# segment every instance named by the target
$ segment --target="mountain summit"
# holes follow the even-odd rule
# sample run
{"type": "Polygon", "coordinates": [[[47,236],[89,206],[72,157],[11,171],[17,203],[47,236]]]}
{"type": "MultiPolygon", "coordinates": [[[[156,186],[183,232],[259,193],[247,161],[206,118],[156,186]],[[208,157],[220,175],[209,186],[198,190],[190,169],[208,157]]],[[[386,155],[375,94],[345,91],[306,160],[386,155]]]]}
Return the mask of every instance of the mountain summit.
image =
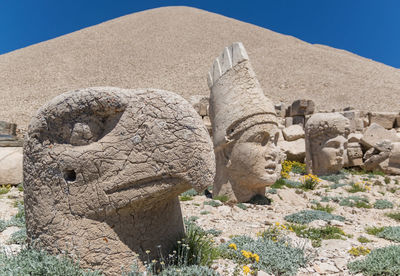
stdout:
{"type": "Polygon", "coordinates": [[[364,110],[398,111],[397,99],[400,95],[400,70],[356,55],[349,52],[320,45],[313,45],[290,36],[284,35],[250,24],[198,9],[187,7],[164,7],[131,14],[84,29],[47,41],[11,52],[0,56],[0,88],[2,108],[0,110],[0,119],[17,123],[22,129],[26,129],[31,117],[41,105],[58,94],[75,89],[96,86],[114,86],[124,88],[142,88],[149,87],[173,91],[187,98],[195,94],[209,94],[206,77],[214,59],[227,46],[237,41],[242,42],[247,50],[252,64],[266,95],[276,103],[280,101],[288,103],[301,97],[314,100],[318,109],[329,109],[350,106],[364,110]]]}

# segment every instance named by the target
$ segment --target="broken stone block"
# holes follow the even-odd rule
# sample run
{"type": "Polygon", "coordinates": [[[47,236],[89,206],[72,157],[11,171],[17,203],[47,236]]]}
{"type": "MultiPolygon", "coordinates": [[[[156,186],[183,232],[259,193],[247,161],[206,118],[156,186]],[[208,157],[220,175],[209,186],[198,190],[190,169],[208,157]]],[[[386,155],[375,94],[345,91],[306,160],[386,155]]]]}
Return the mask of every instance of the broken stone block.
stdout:
{"type": "Polygon", "coordinates": [[[293,141],[305,137],[305,135],[303,127],[299,125],[293,125],[291,126],[286,128],[282,130],[283,135],[286,141],[293,141]]]}
{"type": "Polygon", "coordinates": [[[256,195],[265,195],[266,186],[272,185],[280,176],[281,167],[280,163],[282,156],[276,144],[279,137],[279,130],[274,106],[271,100],[266,97],[256,77],[245,49],[242,43],[234,43],[222,51],[219,57],[215,59],[212,68],[208,74],[208,82],[210,90],[210,117],[213,128],[213,135],[214,149],[217,165],[213,191],[213,195],[223,195],[228,197],[231,202],[246,202],[256,195]]]}
{"type": "Polygon", "coordinates": [[[362,134],[358,133],[351,133],[350,135],[349,133],[348,139],[348,143],[359,143],[363,136],[362,134]]]}
{"type": "Polygon", "coordinates": [[[305,154],[305,138],[301,138],[293,141],[281,141],[277,144],[286,155],[287,156],[287,160],[292,161],[304,162],[305,154]]]}
{"type": "Polygon", "coordinates": [[[203,116],[208,116],[209,97],[201,95],[194,95],[189,98],[189,102],[191,103],[193,107],[200,116],[205,117],[203,116]]]}
{"type": "Polygon", "coordinates": [[[305,116],[297,115],[299,116],[295,116],[291,117],[293,118],[293,125],[299,125],[304,126],[305,124],[305,116]]]}
{"type": "Polygon", "coordinates": [[[385,128],[386,129],[392,129],[394,126],[395,121],[397,116],[398,116],[398,113],[394,112],[369,112],[368,114],[370,125],[374,123],[378,124],[385,128]]]}
{"type": "Polygon", "coordinates": [[[22,147],[0,147],[0,185],[9,185],[7,184],[16,185],[23,181],[22,176],[23,178],[22,168],[23,158],[22,147]]]}
{"type": "Polygon", "coordinates": [[[278,117],[285,117],[286,111],[286,105],[283,103],[278,103],[280,104],[275,104],[275,111],[278,117]]]}
{"type": "Polygon", "coordinates": [[[382,126],[378,124],[374,123],[373,123],[364,131],[363,136],[360,141],[361,144],[364,145],[368,150],[376,144],[384,140],[388,140],[392,142],[395,142],[400,141],[399,137],[396,134],[396,130],[390,131],[386,129],[382,126]]]}
{"type": "Polygon", "coordinates": [[[80,258],[80,265],[85,268],[99,269],[106,275],[119,275],[122,267],[128,268],[133,262],[143,268],[143,262],[159,256],[159,249],[163,255],[170,252],[185,233],[178,195],[192,187],[200,192],[213,182],[215,174],[215,163],[212,143],[200,117],[189,103],[181,97],[171,92],[153,89],[130,90],[108,87],[97,87],[68,92],[58,96],[43,106],[31,120],[24,146],[24,196],[27,234],[30,241],[53,253],[70,250],[80,258]],[[148,255],[145,250],[152,251],[148,255]]]}
{"type": "Polygon", "coordinates": [[[348,110],[350,111],[345,111],[340,113],[345,117],[349,119],[350,123],[350,127],[352,131],[362,131],[364,127],[364,119],[366,118],[364,112],[357,110],[348,110]]]}
{"type": "Polygon", "coordinates": [[[313,114],[315,109],[315,105],[313,101],[311,100],[300,99],[295,101],[291,104],[290,116],[295,116],[302,115],[302,116],[306,115],[313,114]]]}
{"type": "Polygon", "coordinates": [[[19,139],[16,136],[16,129],[17,125],[12,123],[9,123],[4,121],[0,121],[0,147],[22,147],[23,142],[19,139]]]}
{"type": "Polygon", "coordinates": [[[286,117],[285,120],[285,127],[289,127],[293,125],[293,118],[291,117],[286,117]]]}

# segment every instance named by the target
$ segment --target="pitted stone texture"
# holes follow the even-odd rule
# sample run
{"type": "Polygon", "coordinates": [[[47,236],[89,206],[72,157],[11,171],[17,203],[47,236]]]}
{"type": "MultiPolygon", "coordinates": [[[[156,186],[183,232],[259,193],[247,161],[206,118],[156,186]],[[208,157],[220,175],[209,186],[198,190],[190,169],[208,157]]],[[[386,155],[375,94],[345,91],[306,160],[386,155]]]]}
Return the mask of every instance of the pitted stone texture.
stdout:
{"type": "Polygon", "coordinates": [[[217,170],[214,184],[213,195],[227,195],[232,202],[246,202],[257,194],[265,195],[265,187],[273,184],[280,175],[282,157],[277,145],[279,130],[274,106],[270,100],[266,98],[251,66],[246,51],[241,43],[234,43],[230,46],[225,48],[223,52],[214,62],[211,70],[208,74],[208,83],[211,91],[210,98],[210,117],[213,129],[214,152],[216,156],[217,170]]]}
{"type": "Polygon", "coordinates": [[[345,109],[345,111],[341,113],[344,117],[348,118],[350,122],[350,127],[352,131],[362,131],[364,127],[364,119],[367,120],[367,118],[364,112],[363,111],[355,110],[350,110],[346,111],[345,109]]]}
{"type": "Polygon", "coordinates": [[[305,137],[305,133],[303,127],[299,125],[293,125],[282,130],[283,134],[283,135],[286,141],[293,141],[305,137]]]}
{"type": "Polygon", "coordinates": [[[364,131],[363,136],[360,141],[360,143],[366,147],[368,149],[375,146],[378,143],[384,140],[388,140],[392,142],[399,142],[400,138],[396,135],[396,131],[394,130],[390,130],[392,131],[387,130],[382,126],[378,124],[374,123],[373,123],[364,131]]]}
{"type": "Polygon", "coordinates": [[[370,124],[374,123],[378,124],[386,129],[390,129],[394,127],[395,122],[396,118],[398,115],[398,113],[394,112],[369,112],[368,115],[370,124]]]}
{"type": "Polygon", "coordinates": [[[141,90],[132,90],[104,87],[86,89],[65,93],[55,98],[41,108],[31,122],[24,148],[24,178],[27,233],[30,240],[39,240],[41,246],[52,252],[63,250],[79,255],[82,266],[103,270],[106,275],[115,275],[120,273],[121,266],[128,267],[133,263],[148,258],[144,252],[147,248],[157,255],[156,245],[160,245],[163,252],[171,250],[184,231],[179,203],[177,195],[192,187],[199,191],[212,184],[215,172],[215,163],[210,138],[199,116],[188,102],[171,92],[151,89],[141,90]]]}
{"type": "Polygon", "coordinates": [[[400,142],[392,142],[388,140],[384,140],[378,143],[372,148],[367,151],[364,156],[365,161],[363,168],[369,171],[381,171],[386,174],[390,174],[399,175],[400,173],[400,142]]]}
{"type": "Polygon", "coordinates": [[[22,147],[0,147],[0,185],[7,185],[9,184],[14,185],[18,184],[22,182],[22,164],[23,160],[22,147]]]}
{"type": "Polygon", "coordinates": [[[346,148],[347,150],[347,137],[350,131],[350,124],[349,120],[339,113],[318,113],[311,116],[305,127],[306,157],[306,162],[307,172],[318,175],[324,175],[338,172],[342,168],[347,157],[346,148]]]}

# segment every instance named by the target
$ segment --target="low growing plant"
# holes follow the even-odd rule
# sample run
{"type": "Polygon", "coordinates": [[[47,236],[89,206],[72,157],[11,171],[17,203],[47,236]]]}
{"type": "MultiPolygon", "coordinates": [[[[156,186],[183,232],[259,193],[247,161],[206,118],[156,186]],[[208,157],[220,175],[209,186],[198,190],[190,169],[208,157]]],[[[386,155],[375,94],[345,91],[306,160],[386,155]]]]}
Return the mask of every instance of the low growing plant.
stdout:
{"type": "Polygon", "coordinates": [[[315,175],[311,174],[309,174],[302,177],[302,185],[299,187],[305,190],[314,190],[317,186],[321,180],[315,175]]]}
{"type": "Polygon", "coordinates": [[[397,242],[400,242],[400,226],[391,226],[389,227],[384,227],[384,229],[378,233],[377,232],[377,237],[383,238],[389,240],[397,242]]]}
{"type": "Polygon", "coordinates": [[[218,207],[223,205],[219,202],[214,200],[208,200],[210,201],[206,201],[205,200],[204,205],[209,205],[213,207],[218,207]]]}
{"type": "Polygon", "coordinates": [[[343,170],[336,174],[327,175],[325,176],[321,176],[320,178],[327,181],[334,182],[336,184],[338,184],[340,180],[346,179],[347,177],[347,172],[343,170]]]}
{"type": "Polygon", "coordinates": [[[384,227],[368,227],[365,229],[366,233],[367,233],[371,235],[376,235],[384,230],[384,227]]]}
{"type": "Polygon", "coordinates": [[[375,249],[363,259],[354,261],[349,263],[348,267],[351,273],[361,273],[364,275],[368,275],[372,276],[379,275],[395,276],[400,275],[400,246],[394,245],[386,247],[375,249]]]}
{"type": "Polygon", "coordinates": [[[313,247],[320,247],[321,245],[322,240],[331,239],[343,239],[347,236],[342,229],[339,228],[335,226],[327,226],[319,228],[309,228],[305,225],[301,225],[291,224],[292,225],[288,225],[296,234],[298,236],[303,238],[307,238],[311,240],[313,247]]]}
{"type": "Polygon", "coordinates": [[[373,242],[367,238],[363,236],[361,236],[356,239],[361,243],[366,243],[373,242]]]}
{"type": "Polygon", "coordinates": [[[359,246],[357,247],[353,247],[347,252],[351,255],[356,257],[359,256],[364,256],[370,253],[371,251],[370,249],[363,246],[359,246]]]}
{"type": "Polygon", "coordinates": [[[388,216],[388,217],[393,219],[397,221],[400,221],[400,212],[396,212],[394,213],[387,213],[384,215],[388,216]]]}
{"type": "Polygon", "coordinates": [[[300,267],[304,267],[308,261],[303,248],[300,248],[291,246],[288,240],[282,239],[275,241],[261,236],[255,239],[247,236],[239,236],[234,238],[228,243],[220,245],[221,255],[225,258],[231,259],[242,265],[246,265],[251,264],[251,268],[255,271],[261,270],[267,273],[278,275],[295,275],[300,267]]]}
{"type": "Polygon", "coordinates": [[[369,200],[368,199],[364,197],[354,196],[348,196],[350,197],[343,198],[340,200],[339,205],[344,206],[362,208],[371,208],[373,207],[369,204],[369,200]]]}
{"type": "Polygon", "coordinates": [[[3,194],[4,194],[8,193],[11,189],[11,185],[9,184],[7,185],[1,185],[0,188],[0,195],[3,194]]]}
{"type": "Polygon", "coordinates": [[[314,211],[315,210],[324,211],[328,213],[332,213],[335,209],[335,208],[329,205],[330,204],[324,206],[324,205],[319,204],[321,203],[316,203],[316,205],[311,207],[314,211]]]}
{"type": "Polygon", "coordinates": [[[237,203],[236,206],[241,209],[243,210],[247,210],[247,206],[243,203],[237,203]]]}
{"type": "Polygon", "coordinates": [[[392,209],[394,206],[395,205],[391,202],[387,200],[382,199],[378,199],[374,204],[374,208],[377,209],[392,209]]]}
{"type": "Polygon", "coordinates": [[[221,195],[219,196],[214,196],[213,198],[214,200],[218,200],[222,202],[223,203],[227,202],[229,199],[230,198],[226,195],[221,195]]]}
{"type": "Polygon", "coordinates": [[[337,215],[333,215],[329,213],[324,211],[314,210],[302,210],[302,211],[289,215],[285,216],[284,219],[289,222],[293,223],[302,224],[307,224],[315,220],[321,220],[328,221],[333,220],[344,221],[345,219],[344,217],[337,215]]]}

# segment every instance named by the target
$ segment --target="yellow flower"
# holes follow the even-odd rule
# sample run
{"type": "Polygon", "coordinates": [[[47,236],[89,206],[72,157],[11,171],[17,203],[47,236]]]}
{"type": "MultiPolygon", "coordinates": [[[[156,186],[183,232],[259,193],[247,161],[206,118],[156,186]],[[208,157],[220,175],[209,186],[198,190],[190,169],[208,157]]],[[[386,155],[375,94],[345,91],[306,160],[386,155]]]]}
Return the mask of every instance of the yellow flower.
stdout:
{"type": "Polygon", "coordinates": [[[250,253],[251,254],[252,253],[244,250],[241,250],[242,255],[246,258],[247,258],[247,259],[251,257],[250,253]]]}
{"type": "Polygon", "coordinates": [[[258,262],[259,262],[259,255],[255,253],[253,254],[252,255],[252,259],[253,257],[255,261],[258,262]]]}
{"type": "Polygon", "coordinates": [[[278,226],[281,224],[278,222],[275,223],[277,227],[278,226]]]}
{"type": "Polygon", "coordinates": [[[232,249],[237,250],[237,247],[235,243],[231,243],[229,246],[229,248],[234,248],[232,249]]]}
{"type": "Polygon", "coordinates": [[[245,265],[244,267],[243,265],[243,271],[246,276],[249,272],[250,274],[250,268],[249,267],[245,265]]]}

